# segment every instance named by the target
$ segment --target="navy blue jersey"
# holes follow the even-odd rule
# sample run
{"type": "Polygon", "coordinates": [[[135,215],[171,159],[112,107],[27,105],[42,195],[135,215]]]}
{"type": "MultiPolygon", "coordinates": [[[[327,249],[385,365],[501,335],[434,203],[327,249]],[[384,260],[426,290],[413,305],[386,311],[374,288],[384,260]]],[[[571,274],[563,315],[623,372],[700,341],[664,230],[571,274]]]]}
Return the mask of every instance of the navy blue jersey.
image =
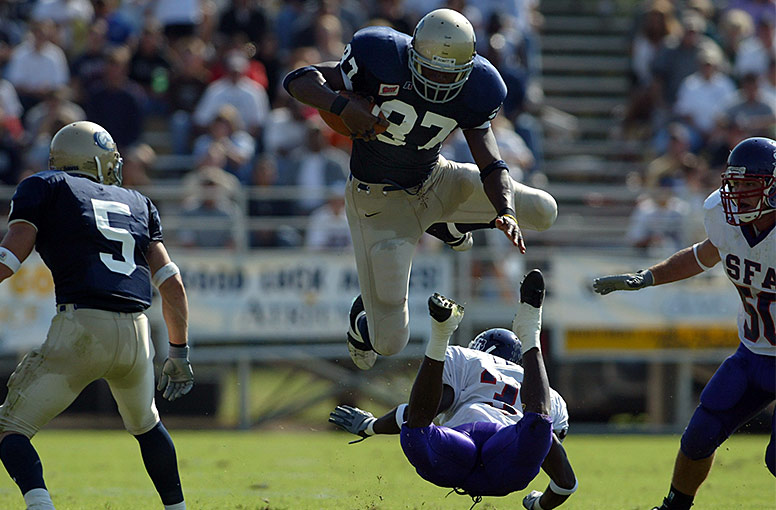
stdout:
{"type": "Polygon", "coordinates": [[[374,183],[389,182],[408,187],[421,183],[432,171],[438,159],[442,143],[455,128],[469,129],[489,126],[488,121],[495,116],[506,96],[507,88],[497,70],[484,57],[476,56],[474,67],[461,92],[453,99],[445,103],[432,103],[424,99],[413,90],[409,58],[410,36],[386,27],[368,27],[357,32],[344,52],[340,65],[348,89],[373,97],[391,123],[386,132],[379,135],[376,141],[368,142],[361,140],[354,141],[351,156],[351,173],[360,180],[374,183]]]}
{"type": "Polygon", "coordinates": [[[58,171],[44,171],[21,181],[12,199],[9,223],[24,221],[37,227],[36,249],[52,273],[57,303],[73,303],[87,307],[120,312],[137,312],[150,307],[152,293],[149,267],[145,255],[150,242],[163,240],[158,210],[149,199],[133,190],[99,184],[86,178],[58,171]]]}

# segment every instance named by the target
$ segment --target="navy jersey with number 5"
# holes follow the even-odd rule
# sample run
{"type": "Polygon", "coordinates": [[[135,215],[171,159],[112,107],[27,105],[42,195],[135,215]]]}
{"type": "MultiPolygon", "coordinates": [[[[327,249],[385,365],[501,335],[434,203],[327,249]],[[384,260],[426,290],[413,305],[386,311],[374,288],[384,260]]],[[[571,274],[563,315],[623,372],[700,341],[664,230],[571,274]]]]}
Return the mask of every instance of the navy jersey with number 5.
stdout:
{"type": "Polygon", "coordinates": [[[497,113],[506,96],[507,88],[497,70],[483,57],[476,55],[473,69],[461,92],[453,99],[444,103],[432,103],[424,99],[413,90],[408,50],[411,42],[410,36],[386,27],[369,27],[358,31],[345,49],[340,65],[344,81],[348,89],[374,98],[391,125],[374,141],[354,140],[351,156],[351,173],[360,180],[374,183],[391,182],[408,188],[419,184],[430,174],[437,162],[442,143],[454,129],[488,128],[489,122],[497,113]]]}
{"type": "Polygon", "coordinates": [[[12,199],[9,224],[22,221],[32,224],[37,230],[36,249],[53,275],[57,304],[71,303],[90,308],[121,312],[136,312],[150,307],[152,294],[149,268],[145,255],[150,242],[162,240],[160,220],[156,208],[148,198],[133,190],[100,184],[86,178],[59,171],[43,171],[20,182],[12,199]]]}

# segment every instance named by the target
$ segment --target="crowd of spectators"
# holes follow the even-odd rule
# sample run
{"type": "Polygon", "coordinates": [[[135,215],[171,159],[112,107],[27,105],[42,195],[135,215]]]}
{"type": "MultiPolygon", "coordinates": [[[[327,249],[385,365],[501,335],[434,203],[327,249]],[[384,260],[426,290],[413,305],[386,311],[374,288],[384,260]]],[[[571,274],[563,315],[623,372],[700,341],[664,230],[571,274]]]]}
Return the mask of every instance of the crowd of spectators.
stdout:
{"type": "MultiPolygon", "coordinates": [[[[233,228],[216,229],[219,222],[229,226],[242,225],[240,217],[309,217],[311,228],[272,227],[252,229],[247,236],[248,247],[280,246],[345,247],[348,243],[341,202],[342,184],[347,177],[349,140],[328,130],[313,110],[292,100],[280,86],[284,74],[297,66],[337,59],[356,30],[368,25],[387,25],[409,34],[421,16],[437,7],[451,7],[464,13],[475,26],[479,52],[495,63],[509,84],[510,94],[499,122],[500,140],[518,178],[540,166],[540,139],[529,118],[531,97],[536,97],[540,63],[536,30],[541,21],[536,8],[539,0],[481,1],[449,0],[153,0],[13,0],[0,2],[0,184],[13,186],[26,176],[47,168],[47,147],[54,133],[69,122],[86,119],[103,125],[114,137],[125,160],[125,186],[179,183],[186,193],[176,212],[209,227],[200,229],[182,227],[175,241],[184,246],[233,247],[241,243],[233,228]],[[280,185],[299,186],[301,191],[292,200],[248,193],[247,208],[235,208],[234,198],[240,191],[280,185]],[[183,169],[158,164],[169,154],[186,163],[183,169]]],[[[448,152],[461,150],[452,140],[448,152]]]]}
{"type": "Polygon", "coordinates": [[[685,232],[692,232],[698,222],[697,215],[703,198],[717,186],[730,149],[742,139],[752,136],[775,137],[776,131],[776,0],[647,0],[641,2],[635,17],[631,49],[631,90],[620,133],[624,139],[644,142],[654,156],[641,176],[645,192],[633,213],[628,238],[633,246],[644,248],[658,248],[672,251],[692,240],[670,225],[679,222],[685,232]]]}

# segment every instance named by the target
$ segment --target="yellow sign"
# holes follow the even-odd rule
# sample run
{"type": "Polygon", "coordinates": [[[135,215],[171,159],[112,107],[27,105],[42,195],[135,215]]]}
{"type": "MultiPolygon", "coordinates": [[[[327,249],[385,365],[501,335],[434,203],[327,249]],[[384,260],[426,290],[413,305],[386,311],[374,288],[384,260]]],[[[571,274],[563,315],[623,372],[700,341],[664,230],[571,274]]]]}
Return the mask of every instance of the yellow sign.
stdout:
{"type": "Polygon", "coordinates": [[[693,350],[731,348],[736,348],[739,343],[737,329],[722,327],[701,327],[693,326],[681,327],[671,328],[647,329],[571,329],[566,331],[565,345],[566,351],[574,352],[598,350],[615,351],[642,351],[665,349],[688,349],[693,350]]]}

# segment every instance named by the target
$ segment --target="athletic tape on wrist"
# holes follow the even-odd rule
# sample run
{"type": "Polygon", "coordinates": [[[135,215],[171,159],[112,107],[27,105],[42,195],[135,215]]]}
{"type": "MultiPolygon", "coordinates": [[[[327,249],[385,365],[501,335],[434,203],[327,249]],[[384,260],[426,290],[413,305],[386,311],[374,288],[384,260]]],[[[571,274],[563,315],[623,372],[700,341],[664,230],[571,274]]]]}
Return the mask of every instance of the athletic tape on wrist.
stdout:
{"type": "Polygon", "coordinates": [[[711,266],[707,266],[702,262],[701,261],[698,254],[698,247],[701,243],[697,243],[692,246],[694,256],[696,261],[703,271],[707,271],[713,268],[711,266]]]}
{"type": "Polygon", "coordinates": [[[567,489],[559,487],[553,480],[550,479],[549,486],[553,493],[563,496],[568,496],[572,494],[577,490],[578,486],[578,480],[575,479],[575,484],[571,489],[567,489]]]}
{"type": "Polygon", "coordinates": [[[375,419],[371,419],[368,423],[364,431],[368,436],[371,436],[375,434],[374,429],[374,425],[377,420],[375,419]]]}
{"type": "Polygon", "coordinates": [[[409,405],[405,403],[397,406],[395,413],[395,419],[397,426],[401,429],[404,422],[404,416],[405,410],[409,405]]]}
{"type": "Polygon", "coordinates": [[[177,265],[173,262],[169,262],[169,263],[159,269],[153,276],[152,280],[154,285],[159,288],[162,283],[171,277],[177,274],[180,274],[180,271],[177,265]]]}
{"type": "Polygon", "coordinates": [[[0,247],[0,263],[6,266],[14,273],[21,267],[21,263],[17,257],[11,251],[4,247],[0,247]]]}

